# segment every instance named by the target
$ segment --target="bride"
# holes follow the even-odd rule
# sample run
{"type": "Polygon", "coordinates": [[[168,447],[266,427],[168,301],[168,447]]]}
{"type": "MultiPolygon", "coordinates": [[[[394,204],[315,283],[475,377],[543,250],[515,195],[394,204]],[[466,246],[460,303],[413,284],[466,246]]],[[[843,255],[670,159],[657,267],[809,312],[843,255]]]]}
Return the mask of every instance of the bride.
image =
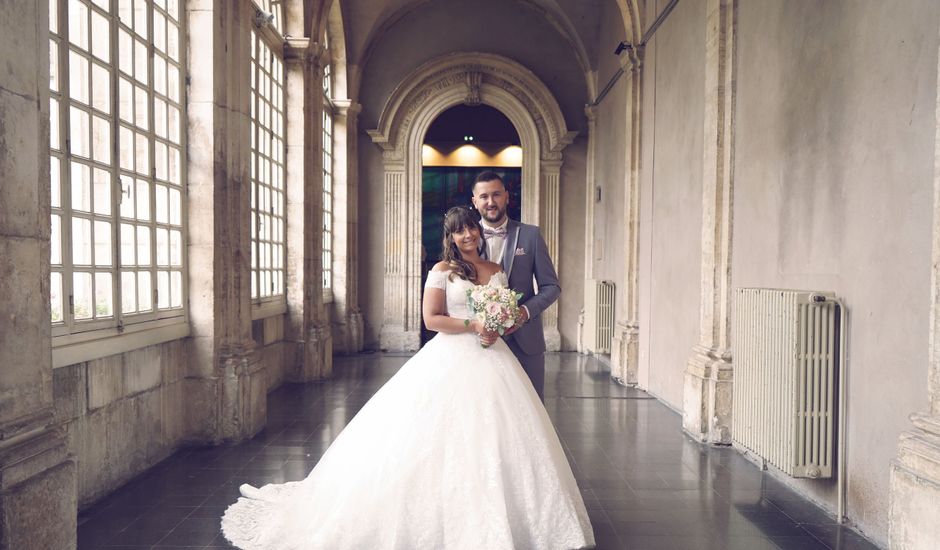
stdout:
{"type": "Polygon", "coordinates": [[[241,486],[242,497],[227,509],[222,519],[222,532],[231,543],[242,549],[288,550],[339,549],[473,549],[567,550],[594,546],[593,532],[580,494],[554,428],[533,386],[505,342],[470,316],[466,292],[475,284],[506,285],[506,277],[497,264],[482,259],[478,253],[482,231],[475,211],[458,206],[447,211],[444,221],[444,259],[429,272],[423,304],[426,327],[439,333],[405,364],[357,413],[304,480],[258,487],[241,486]]]}

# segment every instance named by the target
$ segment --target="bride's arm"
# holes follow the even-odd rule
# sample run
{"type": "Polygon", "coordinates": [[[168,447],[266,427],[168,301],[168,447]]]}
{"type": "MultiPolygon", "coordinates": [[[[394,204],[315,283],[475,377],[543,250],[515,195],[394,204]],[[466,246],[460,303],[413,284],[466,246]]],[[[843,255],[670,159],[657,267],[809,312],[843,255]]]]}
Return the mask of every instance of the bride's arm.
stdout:
{"type": "MultiPolygon", "coordinates": [[[[450,317],[446,314],[446,289],[434,287],[429,285],[425,290],[422,308],[423,317],[426,327],[430,330],[449,334],[470,333],[477,333],[482,335],[486,332],[479,320],[475,319],[467,323],[463,320],[450,317]]],[[[448,269],[446,262],[440,262],[433,269],[429,277],[443,277],[448,269]]]]}
{"type": "Polygon", "coordinates": [[[422,306],[424,322],[427,328],[433,331],[452,334],[478,332],[477,328],[480,324],[478,320],[473,320],[468,326],[464,320],[452,318],[446,315],[445,300],[445,291],[437,288],[426,288],[422,306]]]}

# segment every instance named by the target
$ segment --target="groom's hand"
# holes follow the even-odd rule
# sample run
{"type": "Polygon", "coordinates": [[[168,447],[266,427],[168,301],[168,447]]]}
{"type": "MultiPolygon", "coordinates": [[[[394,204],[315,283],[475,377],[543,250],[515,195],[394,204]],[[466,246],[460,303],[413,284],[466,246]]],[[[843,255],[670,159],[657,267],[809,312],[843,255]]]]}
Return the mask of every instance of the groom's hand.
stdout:
{"type": "Polygon", "coordinates": [[[510,335],[519,329],[529,320],[528,311],[526,307],[519,307],[519,315],[517,319],[515,324],[506,331],[503,336],[508,336],[510,335]]]}

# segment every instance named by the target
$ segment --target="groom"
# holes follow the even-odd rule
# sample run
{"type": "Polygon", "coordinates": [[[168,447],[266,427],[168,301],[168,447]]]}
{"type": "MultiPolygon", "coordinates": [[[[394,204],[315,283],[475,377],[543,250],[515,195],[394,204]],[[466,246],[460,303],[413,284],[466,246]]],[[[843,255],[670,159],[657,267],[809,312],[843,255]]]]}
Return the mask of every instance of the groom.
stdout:
{"type": "Polygon", "coordinates": [[[527,373],[540,398],[544,401],[544,353],[546,348],[540,314],[557,300],[561,291],[558,279],[547,248],[538,227],[508,219],[507,210],[509,197],[501,177],[493,171],[484,171],[477,176],[473,188],[472,203],[481,215],[485,241],[482,252],[484,258],[500,264],[507,275],[510,288],[523,295],[520,301],[522,317],[504,339],[527,373]],[[537,286],[537,295],[533,282],[533,275],[537,286]]]}

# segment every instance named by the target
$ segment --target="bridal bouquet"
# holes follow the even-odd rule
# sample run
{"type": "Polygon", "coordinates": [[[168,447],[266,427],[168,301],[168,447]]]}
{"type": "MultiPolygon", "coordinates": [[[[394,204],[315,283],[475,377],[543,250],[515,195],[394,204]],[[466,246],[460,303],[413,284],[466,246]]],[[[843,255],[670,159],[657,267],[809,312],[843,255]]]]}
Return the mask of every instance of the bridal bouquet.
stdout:
{"type": "Polygon", "coordinates": [[[502,336],[510,328],[515,324],[520,312],[518,300],[522,297],[521,293],[516,292],[509,288],[486,285],[476,285],[467,291],[469,308],[474,317],[481,321],[486,329],[497,333],[502,336]]]}

